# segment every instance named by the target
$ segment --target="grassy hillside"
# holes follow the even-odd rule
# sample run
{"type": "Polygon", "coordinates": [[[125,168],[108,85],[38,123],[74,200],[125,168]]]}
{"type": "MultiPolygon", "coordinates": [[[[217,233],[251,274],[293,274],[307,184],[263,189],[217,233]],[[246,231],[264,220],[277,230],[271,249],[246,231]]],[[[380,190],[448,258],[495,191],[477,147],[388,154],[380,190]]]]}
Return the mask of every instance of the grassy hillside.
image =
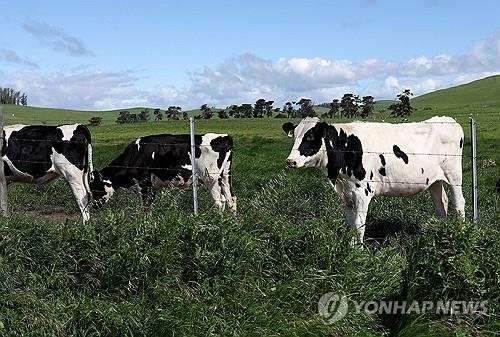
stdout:
{"type": "Polygon", "coordinates": [[[421,109],[428,107],[434,110],[445,110],[458,109],[461,111],[465,110],[490,112],[494,111],[498,112],[500,105],[500,75],[496,75],[454,87],[440,90],[423,95],[412,99],[411,101],[414,106],[421,109]]]}

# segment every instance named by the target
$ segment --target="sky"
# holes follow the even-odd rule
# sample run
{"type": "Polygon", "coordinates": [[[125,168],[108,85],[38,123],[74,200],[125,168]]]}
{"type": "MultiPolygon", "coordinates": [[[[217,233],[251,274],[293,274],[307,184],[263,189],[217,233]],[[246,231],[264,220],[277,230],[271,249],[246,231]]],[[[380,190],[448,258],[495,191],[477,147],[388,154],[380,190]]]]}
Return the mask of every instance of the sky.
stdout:
{"type": "Polygon", "coordinates": [[[226,0],[142,1],[86,1],[38,0],[10,1],[0,0],[0,86],[14,88],[28,93],[29,105],[47,107],[93,110],[116,109],[137,106],[165,108],[173,104],[190,110],[205,103],[218,107],[253,102],[260,98],[276,101],[276,105],[306,97],[317,103],[328,102],[350,91],[361,96],[371,95],[378,99],[392,99],[404,89],[411,89],[417,95],[500,73],[500,1],[424,0],[412,1],[356,0],[347,1],[305,0],[230,1],[226,0]]]}

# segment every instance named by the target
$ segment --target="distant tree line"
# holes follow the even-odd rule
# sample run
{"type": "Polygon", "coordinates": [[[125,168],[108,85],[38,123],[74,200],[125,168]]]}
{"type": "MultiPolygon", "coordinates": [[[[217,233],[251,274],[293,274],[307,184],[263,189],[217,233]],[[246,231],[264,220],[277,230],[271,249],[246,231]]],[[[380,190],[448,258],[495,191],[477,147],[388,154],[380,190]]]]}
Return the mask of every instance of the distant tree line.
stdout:
{"type": "MultiPolygon", "coordinates": [[[[218,109],[207,104],[200,105],[200,113],[193,117],[196,119],[210,119],[216,116],[221,119],[236,118],[240,119],[247,118],[269,118],[274,116],[276,118],[301,118],[318,116],[314,107],[321,107],[328,108],[328,111],[321,114],[322,118],[365,118],[374,113],[375,103],[374,97],[369,95],[361,97],[352,93],[346,93],[339,99],[333,99],[332,102],[315,105],[311,99],[307,98],[301,98],[297,101],[287,101],[282,108],[274,107],[274,101],[261,98],[257,100],[254,104],[245,103],[240,105],[231,105],[223,109],[218,109]]],[[[391,116],[397,117],[406,116],[412,113],[413,109],[410,104],[410,98],[413,94],[408,89],[397,95],[397,100],[388,108],[391,112],[391,116]]],[[[154,121],[171,120],[187,120],[189,116],[180,106],[169,106],[165,111],[158,108],[153,110],[154,121]]],[[[140,122],[144,122],[150,120],[150,110],[146,108],[139,113],[131,113],[126,110],[120,112],[116,122],[120,124],[140,122]]],[[[102,120],[94,119],[89,120],[91,125],[99,125],[102,120]]]]}
{"type": "Polygon", "coordinates": [[[22,93],[11,88],[4,88],[0,87],[0,104],[8,104],[21,105],[26,106],[28,103],[28,96],[24,93],[22,93]]]}

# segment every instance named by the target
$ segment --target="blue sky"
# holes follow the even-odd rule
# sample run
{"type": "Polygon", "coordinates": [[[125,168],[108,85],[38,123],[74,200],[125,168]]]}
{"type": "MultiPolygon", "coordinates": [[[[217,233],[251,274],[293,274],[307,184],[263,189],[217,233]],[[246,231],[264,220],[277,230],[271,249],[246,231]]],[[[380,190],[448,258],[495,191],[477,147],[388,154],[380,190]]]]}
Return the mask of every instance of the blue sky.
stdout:
{"type": "Polygon", "coordinates": [[[130,1],[47,1],[29,0],[3,3],[0,24],[0,86],[13,86],[28,93],[31,105],[86,109],[112,109],[138,105],[156,107],[175,105],[191,108],[206,103],[216,106],[253,102],[260,97],[276,100],[277,104],[307,96],[317,102],[329,101],[347,92],[374,96],[379,99],[392,98],[401,90],[407,87],[420,94],[500,72],[500,3],[496,1],[463,1],[425,0],[409,2],[373,0],[333,1],[130,1]]]}

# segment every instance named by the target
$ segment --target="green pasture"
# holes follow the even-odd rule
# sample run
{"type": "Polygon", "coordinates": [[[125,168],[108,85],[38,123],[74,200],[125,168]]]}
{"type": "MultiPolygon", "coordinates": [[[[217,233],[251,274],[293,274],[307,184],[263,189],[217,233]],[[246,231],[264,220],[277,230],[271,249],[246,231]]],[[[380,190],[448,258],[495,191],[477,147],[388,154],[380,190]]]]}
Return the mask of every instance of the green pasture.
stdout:
{"type": "MultiPolygon", "coordinates": [[[[213,210],[208,193],[201,189],[201,215],[192,216],[192,198],[189,190],[166,190],[158,194],[154,207],[149,213],[140,209],[137,197],[128,191],[119,192],[103,211],[93,211],[92,220],[86,225],[81,224],[69,189],[62,180],[46,186],[13,185],[9,187],[10,217],[0,220],[0,336],[316,336],[497,336],[500,330],[500,196],[492,192],[500,173],[500,103],[494,107],[437,105],[432,97],[427,101],[415,98],[417,110],[408,120],[417,121],[436,115],[452,115],[463,125],[466,137],[464,152],[464,189],[467,217],[471,215],[470,140],[469,120],[473,116],[478,122],[479,190],[480,223],[460,222],[452,217],[444,221],[434,218],[432,201],[428,193],[409,198],[378,198],[372,202],[367,221],[367,241],[364,249],[349,244],[353,233],[346,226],[339,200],[320,172],[313,169],[287,170],[284,163],[293,143],[280,129],[285,119],[268,118],[260,119],[197,120],[197,132],[230,133],[235,141],[233,182],[238,201],[238,214],[234,216],[213,210]],[[351,301],[397,300],[402,301],[488,301],[488,315],[441,315],[432,313],[397,315],[358,313],[351,304],[346,317],[326,326],[318,313],[317,304],[321,295],[328,292],[344,292],[351,301]]],[[[118,125],[113,122],[115,112],[101,112],[107,122],[91,129],[94,147],[94,167],[102,168],[125,148],[129,142],[141,136],[160,133],[189,133],[187,121],[166,121],[118,125]]],[[[30,122],[23,120],[29,114],[54,118],[54,124],[80,118],[87,119],[87,113],[6,106],[6,122],[30,122]]],[[[382,109],[367,120],[401,123],[406,121],[392,118],[382,109]]]]}

